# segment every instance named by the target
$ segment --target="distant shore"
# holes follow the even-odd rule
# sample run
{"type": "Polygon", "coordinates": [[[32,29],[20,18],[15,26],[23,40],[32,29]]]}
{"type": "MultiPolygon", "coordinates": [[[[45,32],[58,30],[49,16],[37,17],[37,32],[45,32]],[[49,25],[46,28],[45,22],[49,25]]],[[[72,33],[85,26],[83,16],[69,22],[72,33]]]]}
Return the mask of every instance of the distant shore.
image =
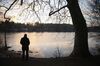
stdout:
{"type": "MultiPolygon", "coordinates": [[[[35,25],[31,24],[25,24],[10,22],[8,23],[2,22],[0,24],[0,32],[75,32],[74,27],[73,25],[69,24],[58,24],[46,23],[48,24],[40,23],[35,23],[35,25]]],[[[99,26],[95,26],[93,27],[88,27],[88,31],[91,32],[100,32],[100,27],[99,26]]]]}

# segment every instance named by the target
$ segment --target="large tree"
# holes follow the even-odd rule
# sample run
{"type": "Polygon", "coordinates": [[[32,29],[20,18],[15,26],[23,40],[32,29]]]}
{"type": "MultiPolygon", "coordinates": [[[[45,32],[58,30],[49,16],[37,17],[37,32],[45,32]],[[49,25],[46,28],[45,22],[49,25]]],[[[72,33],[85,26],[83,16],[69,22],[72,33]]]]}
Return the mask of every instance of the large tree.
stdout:
{"type": "MultiPolygon", "coordinates": [[[[86,20],[84,19],[83,15],[79,6],[78,0],[65,0],[69,3],[65,6],[68,7],[69,10],[71,15],[73,24],[75,29],[75,33],[74,46],[73,50],[71,54],[71,56],[83,57],[87,57],[91,55],[89,51],[88,44],[88,32],[86,24],[86,20]]],[[[52,14],[60,10],[57,10],[57,11],[50,13],[52,14]]]]}
{"type": "Polygon", "coordinates": [[[68,4],[68,8],[70,12],[72,18],[73,24],[75,28],[75,42],[74,40],[75,44],[74,42],[74,47],[73,51],[71,55],[74,56],[90,56],[89,50],[88,47],[88,33],[86,23],[86,21],[83,16],[78,3],[78,0],[67,0],[68,4]]]}

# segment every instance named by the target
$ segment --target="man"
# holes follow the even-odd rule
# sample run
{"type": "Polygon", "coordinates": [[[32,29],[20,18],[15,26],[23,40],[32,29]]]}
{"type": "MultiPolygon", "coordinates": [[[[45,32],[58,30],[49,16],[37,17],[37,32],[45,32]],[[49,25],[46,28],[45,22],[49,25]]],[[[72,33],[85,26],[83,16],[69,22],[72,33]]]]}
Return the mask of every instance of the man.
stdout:
{"type": "Polygon", "coordinates": [[[22,46],[22,58],[28,60],[29,54],[28,54],[28,51],[29,51],[29,44],[30,44],[29,38],[27,37],[27,34],[24,34],[24,37],[22,37],[20,42],[22,46]],[[26,57],[25,57],[25,54],[26,54],[26,57]],[[26,53],[25,53],[26,52],[26,53]]]}

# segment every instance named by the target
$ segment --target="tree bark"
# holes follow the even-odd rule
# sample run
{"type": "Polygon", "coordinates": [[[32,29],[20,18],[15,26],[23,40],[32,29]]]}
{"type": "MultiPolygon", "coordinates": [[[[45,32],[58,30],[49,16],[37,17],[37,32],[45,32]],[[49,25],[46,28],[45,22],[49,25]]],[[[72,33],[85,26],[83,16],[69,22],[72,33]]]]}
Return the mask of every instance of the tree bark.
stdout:
{"type": "Polygon", "coordinates": [[[84,57],[90,56],[91,55],[89,51],[88,44],[88,33],[87,29],[86,22],[83,16],[78,3],[78,0],[67,0],[68,4],[68,8],[70,12],[72,19],[73,24],[75,29],[75,34],[74,47],[72,52],[70,56],[84,57]]]}

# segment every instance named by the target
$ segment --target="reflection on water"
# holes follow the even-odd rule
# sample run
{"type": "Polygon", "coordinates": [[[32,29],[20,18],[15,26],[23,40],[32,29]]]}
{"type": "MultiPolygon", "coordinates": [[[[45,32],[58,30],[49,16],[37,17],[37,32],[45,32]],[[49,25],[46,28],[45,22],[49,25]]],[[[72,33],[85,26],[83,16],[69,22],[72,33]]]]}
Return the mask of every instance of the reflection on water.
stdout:
{"type": "MultiPolygon", "coordinates": [[[[32,33],[27,33],[30,40],[30,51],[33,53],[30,53],[30,56],[35,57],[54,57],[58,55],[57,52],[58,50],[60,54],[60,56],[67,56],[72,52],[74,40],[74,33],[68,33],[70,32],[62,33],[63,32],[59,33],[50,33],[46,32],[42,33],[30,32],[32,33]]],[[[21,36],[22,38],[25,33],[7,33],[7,42],[8,46],[10,46],[12,47],[8,50],[21,51],[21,47],[20,42],[21,36]]],[[[95,35],[93,34],[95,33],[89,33],[89,44],[90,50],[92,54],[96,54],[96,53],[95,49],[96,50],[95,46],[96,42],[92,36],[91,38],[91,34],[95,35]]],[[[4,41],[3,36],[4,36],[3,33],[0,33],[0,38],[1,36],[4,41]]]]}

